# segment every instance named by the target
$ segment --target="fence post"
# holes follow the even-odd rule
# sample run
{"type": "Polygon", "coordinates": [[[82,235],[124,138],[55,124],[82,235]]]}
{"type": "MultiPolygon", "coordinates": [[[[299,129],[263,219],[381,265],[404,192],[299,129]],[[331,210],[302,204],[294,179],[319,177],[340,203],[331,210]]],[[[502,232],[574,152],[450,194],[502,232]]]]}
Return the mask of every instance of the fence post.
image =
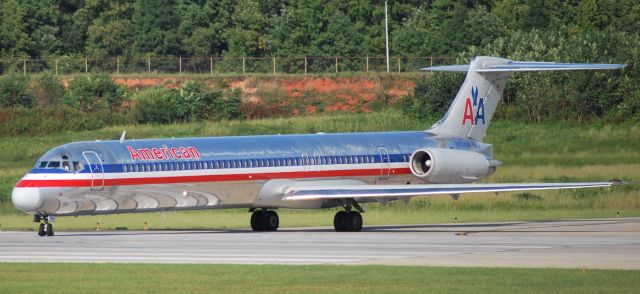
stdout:
{"type": "Polygon", "coordinates": [[[335,60],[336,69],[336,73],[338,73],[338,57],[336,57],[335,60]]]}
{"type": "Polygon", "coordinates": [[[88,58],[85,58],[85,74],[88,74],[88,58]]]}
{"type": "Polygon", "coordinates": [[[210,56],[210,74],[213,75],[213,57],[210,56]]]}
{"type": "Polygon", "coordinates": [[[26,75],[26,59],[23,59],[23,75],[26,75]]]}
{"type": "Polygon", "coordinates": [[[120,73],[119,58],[119,56],[116,56],[116,75],[119,75],[120,73]]]}
{"type": "Polygon", "coordinates": [[[273,60],[273,73],[275,76],[276,72],[276,58],[274,55],[273,60]]]}
{"type": "Polygon", "coordinates": [[[180,55],[179,58],[179,75],[182,75],[182,59],[180,55]]]}
{"type": "Polygon", "coordinates": [[[397,60],[398,66],[398,73],[402,72],[401,71],[401,59],[399,56],[397,60]]]}
{"type": "Polygon", "coordinates": [[[304,59],[304,74],[307,75],[307,56],[305,56],[304,59]]]}
{"type": "Polygon", "coordinates": [[[55,61],[55,75],[58,75],[58,62],[59,62],[57,58],[55,61]]]}
{"type": "Polygon", "coordinates": [[[433,56],[428,57],[430,58],[430,67],[434,66],[433,65],[433,56]]]}
{"type": "Polygon", "coordinates": [[[366,72],[369,72],[369,56],[366,56],[366,72]]]}
{"type": "Polygon", "coordinates": [[[242,57],[242,74],[245,75],[246,73],[246,57],[242,57]]]}
{"type": "Polygon", "coordinates": [[[152,58],[148,57],[147,58],[148,73],[150,76],[151,72],[151,59],[152,58]]]}

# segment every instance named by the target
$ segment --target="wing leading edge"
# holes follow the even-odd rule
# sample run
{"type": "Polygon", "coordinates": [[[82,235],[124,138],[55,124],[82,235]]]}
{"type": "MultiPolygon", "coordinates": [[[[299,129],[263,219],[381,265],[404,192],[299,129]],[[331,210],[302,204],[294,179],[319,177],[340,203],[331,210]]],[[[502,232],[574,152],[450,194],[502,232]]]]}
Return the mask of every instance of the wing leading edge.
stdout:
{"type": "Polygon", "coordinates": [[[617,182],[579,182],[575,183],[520,183],[514,184],[498,183],[476,184],[444,184],[422,185],[349,185],[329,187],[325,186],[291,186],[285,189],[283,199],[288,201],[303,200],[335,199],[356,198],[410,197],[417,196],[424,196],[442,194],[460,194],[469,193],[525,191],[570,189],[604,187],[609,187],[618,184],[617,182]]]}

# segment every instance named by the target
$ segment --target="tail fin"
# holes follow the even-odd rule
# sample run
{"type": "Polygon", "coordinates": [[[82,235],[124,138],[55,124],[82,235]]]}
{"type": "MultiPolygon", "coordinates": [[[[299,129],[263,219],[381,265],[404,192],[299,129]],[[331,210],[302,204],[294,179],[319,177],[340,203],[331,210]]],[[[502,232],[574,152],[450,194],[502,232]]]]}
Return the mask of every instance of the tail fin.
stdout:
{"type": "Polygon", "coordinates": [[[515,72],[539,71],[576,70],[596,70],[625,68],[625,64],[592,64],[537,62],[523,62],[494,57],[477,57],[472,59],[469,65],[459,65],[430,67],[421,69],[427,71],[450,71],[467,72],[466,78],[449,109],[442,119],[435,123],[429,131],[437,134],[460,137],[467,137],[475,140],[482,141],[498,103],[501,98],[508,77],[515,72]]]}

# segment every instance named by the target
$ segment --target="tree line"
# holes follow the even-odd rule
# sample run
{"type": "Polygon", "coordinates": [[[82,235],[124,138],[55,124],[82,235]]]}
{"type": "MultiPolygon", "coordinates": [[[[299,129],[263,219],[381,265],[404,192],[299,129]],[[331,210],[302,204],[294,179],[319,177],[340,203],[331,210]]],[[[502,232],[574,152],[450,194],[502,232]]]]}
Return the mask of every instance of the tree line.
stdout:
{"type": "MultiPolygon", "coordinates": [[[[240,56],[254,57],[277,56],[365,56],[384,55],[384,1],[338,0],[162,0],[0,0],[0,58],[22,57],[85,56],[97,57],[120,56],[240,56]]],[[[640,3],[634,0],[592,0],[576,1],[554,0],[391,0],[389,4],[390,45],[393,55],[406,56],[456,55],[472,46],[483,48],[492,43],[496,38],[534,30],[560,32],[572,35],[596,31],[622,32],[634,36],[640,29],[640,3]]]]}
{"type": "MultiPolygon", "coordinates": [[[[168,0],[162,1],[140,0],[0,0],[0,58],[72,56],[158,56],[175,55],[239,57],[294,56],[378,56],[384,54],[384,2],[353,0],[280,0],[268,1],[246,0],[168,0]]],[[[444,55],[457,57],[461,64],[478,55],[500,56],[516,60],[576,62],[624,63],[629,65],[625,70],[605,71],[516,74],[507,85],[502,106],[498,108],[497,117],[527,121],[586,121],[601,118],[614,121],[640,121],[640,73],[636,66],[640,53],[640,2],[632,0],[429,0],[425,1],[389,1],[390,46],[393,55],[412,56],[444,55]]],[[[142,105],[135,116],[126,116],[135,121],[164,123],[190,120],[238,117],[235,106],[231,112],[218,107],[225,104],[227,94],[237,98],[238,93],[226,92],[207,93],[206,89],[193,85],[188,88],[141,95],[135,103],[142,105]]],[[[13,75],[1,82],[0,101],[0,108],[30,108],[37,100],[36,106],[64,106],[88,114],[94,106],[105,112],[127,112],[116,108],[122,103],[117,89],[99,80],[77,82],[115,89],[114,95],[74,90],[73,82],[66,90],[53,85],[44,90],[32,90],[42,82],[32,82],[13,75]],[[46,93],[57,93],[64,101],[49,104],[46,93]]],[[[415,95],[406,97],[397,106],[410,115],[432,121],[443,114],[462,81],[460,74],[425,75],[417,81],[415,95]]],[[[9,114],[27,110],[5,110],[0,122],[23,116],[9,114]]],[[[115,114],[104,115],[107,123],[115,114]]],[[[22,133],[13,129],[7,133],[22,133]]]]}

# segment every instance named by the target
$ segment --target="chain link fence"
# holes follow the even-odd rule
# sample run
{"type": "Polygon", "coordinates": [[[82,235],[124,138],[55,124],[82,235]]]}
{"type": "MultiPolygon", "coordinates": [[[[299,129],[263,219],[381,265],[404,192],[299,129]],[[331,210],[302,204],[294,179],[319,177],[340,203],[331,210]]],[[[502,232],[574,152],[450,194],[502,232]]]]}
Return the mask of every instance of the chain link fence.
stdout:
{"type": "MultiPolygon", "coordinates": [[[[65,57],[55,58],[25,59],[0,59],[0,76],[12,73],[35,74],[43,72],[48,72],[58,75],[70,75],[86,73],[102,73],[120,75],[136,74],[159,75],[165,74],[169,75],[196,74],[212,75],[225,74],[320,74],[362,72],[384,73],[387,69],[385,57],[376,56],[366,57],[269,57],[265,58],[247,57],[123,57],[97,58],[69,58],[65,57]]],[[[455,57],[430,56],[426,57],[389,57],[390,73],[417,72],[421,68],[429,66],[451,64],[457,61],[455,57]]]]}

